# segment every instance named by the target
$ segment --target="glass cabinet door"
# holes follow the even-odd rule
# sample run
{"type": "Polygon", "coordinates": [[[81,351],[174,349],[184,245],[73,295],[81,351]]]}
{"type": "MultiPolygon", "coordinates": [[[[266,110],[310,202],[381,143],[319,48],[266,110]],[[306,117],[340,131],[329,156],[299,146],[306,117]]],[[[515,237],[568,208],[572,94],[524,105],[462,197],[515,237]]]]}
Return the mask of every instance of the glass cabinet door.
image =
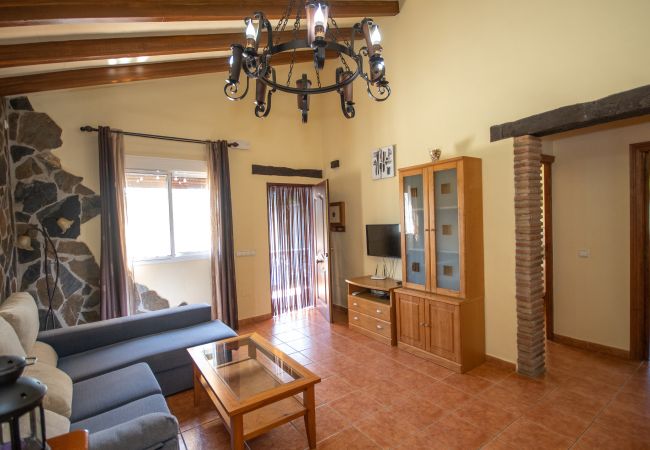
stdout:
{"type": "Polygon", "coordinates": [[[412,285],[420,285],[423,289],[426,285],[427,273],[425,253],[425,230],[427,227],[425,223],[426,218],[424,209],[425,203],[424,180],[424,173],[417,174],[403,177],[403,188],[404,216],[403,221],[404,225],[405,255],[402,256],[405,258],[405,282],[412,285]]]}
{"type": "Polygon", "coordinates": [[[460,252],[459,229],[459,201],[457,189],[457,169],[453,168],[434,172],[435,241],[436,281],[436,288],[460,292],[460,252]]]}

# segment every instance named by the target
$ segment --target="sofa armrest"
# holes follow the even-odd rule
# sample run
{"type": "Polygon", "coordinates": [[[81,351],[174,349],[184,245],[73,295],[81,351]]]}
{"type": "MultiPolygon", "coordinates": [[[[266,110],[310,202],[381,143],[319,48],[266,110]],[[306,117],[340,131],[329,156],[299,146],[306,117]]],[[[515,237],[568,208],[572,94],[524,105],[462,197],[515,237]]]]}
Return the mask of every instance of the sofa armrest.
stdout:
{"type": "Polygon", "coordinates": [[[90,434],[89,439],[89,450],[151,450],[155,449],[178,450],[179,446],[178,438],[179,428],[177,420],[173,415],[165,413],[151,413],[113,427],[90,434]]]}
{"type": "Polygon", "coordinates": [[[60,357],[66,356],[140,337],[188,327],[210,321],[211,317],[211,306],[203,304],[175,307],[167,309],[70,327],[40,332],[37,339],[52,346],[60,357]]]}

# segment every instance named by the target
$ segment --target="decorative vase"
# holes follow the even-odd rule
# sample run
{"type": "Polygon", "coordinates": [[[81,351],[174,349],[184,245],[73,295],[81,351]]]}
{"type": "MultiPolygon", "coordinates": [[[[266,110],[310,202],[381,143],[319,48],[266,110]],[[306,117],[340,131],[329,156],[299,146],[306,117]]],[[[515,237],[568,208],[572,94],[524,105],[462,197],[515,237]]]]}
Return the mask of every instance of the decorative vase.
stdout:
{"type": "Polygon", "coordinates": [[[441,155],[441,149],[437,148],[435,149],[430,149],[429,151],[429,155],[431,159],[432,162],[436,162],[440,159],[441,155]]]}

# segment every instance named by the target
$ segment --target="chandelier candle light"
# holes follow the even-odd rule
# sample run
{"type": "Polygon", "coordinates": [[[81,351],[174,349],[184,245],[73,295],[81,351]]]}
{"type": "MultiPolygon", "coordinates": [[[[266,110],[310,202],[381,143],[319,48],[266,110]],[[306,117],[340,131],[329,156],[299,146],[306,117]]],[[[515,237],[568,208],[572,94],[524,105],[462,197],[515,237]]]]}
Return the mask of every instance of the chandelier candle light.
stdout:
{"type": "Polygon", "coordinates": [[[391,94],[390,86],[385,77],[385,66],[382,54],[381,37],[378,25],[370,18],[366,18],[353,26],[350,40],[339,43],[339,29],[334,18],[330,16],[328,3],[324,1],[318,2],[307,0],[304,7],[307,25],[306,38],[299,35],[301,25],[302,7],[294,0],[290,0],[286,11],[274,29],[263,12],[255,12],[253,16],[245,19],[246,45],[236,44],[231,45],[230,69],[224,92],[229,100],[242,100],[248,93],[250,79],[255,79],[255,115],[260,118],[267,117],[271,110],[271,99],[274,92],[279,91],[297,95],[298,108],[301,112],[303,124],[308,121],[309,95],[335,92],[339,94],[343,116],[352,119],[355,115],[353,96],[353,82],[359,77],[365,80],[369,96],[377,101],[385,101],[391,94]],[[291,84],[296,53],[299,49],[312,51],[317,86],[312,87],[313,83],[305,73],[291,84]],[[291,51],[291,57],[286,84],[276,82],[276,72],[272,65],[272,56],[291,51]],[[324,68],[327,53],[336,55],[342,64],[335,70],[335,83],[325,86],[321,84],[320,73],[324,68]],[[280,36],[294,13],[295,17],[292,39],[288,42],[279,43],[273,38],[280,36]],[[365,45],[355,52],[355,40],[361,37],[365,40],[365,45]],[[261,30],[266,30],[266,44],[260,49],[261,30]],[[242,69],[246,76],[245,88],[239,85],[242,69]],[[367,58],[369,70],[364,72],[364,62],[367,58]]]}

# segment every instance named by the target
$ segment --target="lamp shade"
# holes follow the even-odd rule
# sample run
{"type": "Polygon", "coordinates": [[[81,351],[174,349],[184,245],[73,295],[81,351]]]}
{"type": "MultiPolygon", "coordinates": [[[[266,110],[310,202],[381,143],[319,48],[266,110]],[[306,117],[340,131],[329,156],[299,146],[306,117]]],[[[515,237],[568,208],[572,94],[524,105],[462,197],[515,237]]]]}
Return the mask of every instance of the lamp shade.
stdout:
{"type": "Polygon", "coordinates": [[[22,250],[33,251],[34,249],[32,245],[32,241],[31,237],[27,234],[23,234],[17,238],[16,247],[22,250]]]}

